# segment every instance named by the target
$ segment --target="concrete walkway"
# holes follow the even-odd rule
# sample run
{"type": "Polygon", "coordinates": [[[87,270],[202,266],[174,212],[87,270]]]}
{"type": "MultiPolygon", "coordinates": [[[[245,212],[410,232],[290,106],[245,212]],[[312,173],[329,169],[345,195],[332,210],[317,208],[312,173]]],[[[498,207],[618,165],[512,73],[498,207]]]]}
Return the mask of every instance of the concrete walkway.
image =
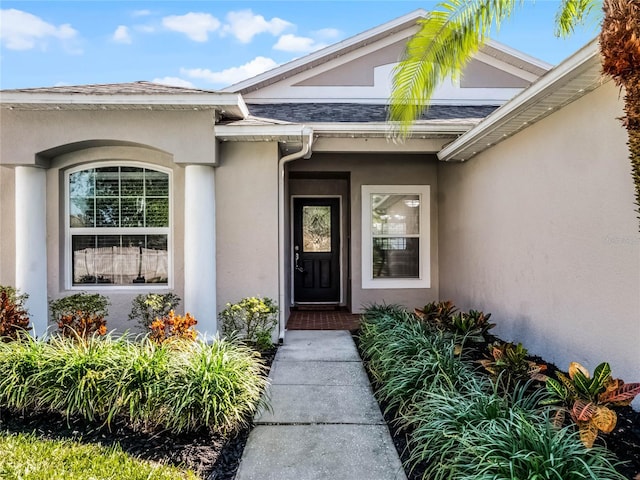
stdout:
{"type": "Polygon", "coordinates": [[[268,392],[273,410],[259,412],[242,457],[236,480],[406,480],[402,466],[372,391],[352,338],[348,331],[288,331],[283,345],[278,351],[270,373],[271,385],[268,392]]]}

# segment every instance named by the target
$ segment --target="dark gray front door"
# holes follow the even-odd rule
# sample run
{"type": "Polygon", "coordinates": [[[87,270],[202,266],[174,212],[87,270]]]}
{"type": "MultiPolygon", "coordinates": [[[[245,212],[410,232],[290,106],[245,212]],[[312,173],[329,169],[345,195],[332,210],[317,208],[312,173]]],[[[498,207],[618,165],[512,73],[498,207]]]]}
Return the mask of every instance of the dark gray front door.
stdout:
{"type": "Polygon", "coordinates": [[[294,242],[293,246],[294,260],[294,302],[299,303],[331,303],[340,302],[340,207],[338,198],[294,198],[293,220],[294,224],[294,242]]]}

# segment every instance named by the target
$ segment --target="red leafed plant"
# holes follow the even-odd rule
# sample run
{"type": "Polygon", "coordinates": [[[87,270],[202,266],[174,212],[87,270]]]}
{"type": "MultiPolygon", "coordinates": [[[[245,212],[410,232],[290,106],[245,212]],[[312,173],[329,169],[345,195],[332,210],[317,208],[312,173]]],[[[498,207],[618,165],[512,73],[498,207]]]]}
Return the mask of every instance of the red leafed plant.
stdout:
{"type": "Polygon", "coordinates": [[[550,396],[550,403],[560,403],[564,406],[557,412],[556,421],[560,425],[564,420],[564,416],[567,411],[579,428],[581,440],[587,448],[591,448],[599,432],[610,433],[615,428],[617,421],[617,415],[611,407],[628,406],[640,392],[640,383],[633,383],[625,384],[622,380],[612,378],[610,365],[604,361],[594,369],[593,377],[591,377],[588,370],[577,362],[571,362],[567,376],[562,373],[557,373],[558,380],[549,377],[545,383],[550,396]]]}
{"type": "Polygon", "coordinates": [[[83,338],[87,338],[95,334],[103,336],[107,333],[106,321],[102,315],[89,313],[81,311],[61,315],[57,321],[57,325],[62,336],[67,337],[73,337],[77,336],[83,338]]]}
{"type": "Polygon", "coordinates": [[[197,333],[193,327],[197,324],[197,320],[187,312],[184,316],[176,315],[172,309],[166,317],[158,317],[150,324],[150,339],[157,343],[163,343],[170,340],[195,340],[197,333]]]}
{"type": "Polygon", "coordinates": [[[104,336],[107,332],[106,323],[109,302],[107,298],[99,294],[91,294],[82,292],[50,301],[49,305],[53,318],[56,322],[61,336],[73,338],[86,339],[95,334],[104,336]]]}
{"type": "Polygon", "coordinates": [[[0,340],[6,342],[13,340],[17,340],[21,332],[26,332],[32,328],[28,326],[30,321],[26,310],[23,307],[20,301],[6,289],[0,289],[0,340]]]}

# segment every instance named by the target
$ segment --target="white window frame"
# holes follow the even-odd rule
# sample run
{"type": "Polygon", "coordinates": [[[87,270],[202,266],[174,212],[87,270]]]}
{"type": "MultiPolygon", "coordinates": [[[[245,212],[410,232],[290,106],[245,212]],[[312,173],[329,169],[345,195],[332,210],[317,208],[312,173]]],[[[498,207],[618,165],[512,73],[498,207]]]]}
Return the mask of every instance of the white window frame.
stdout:
{"type": "Polygon", "coordinates": [[[361,189],[362,209],[362,243],[362,289],[403,289],[430,288],[431,284],[430,265],[430,237],[431,233],[430,212],[430,185],[362,185],[361,189]],[[373,244],[371,198],[372,194],[380,194],[417,195],[420,201],[419,226],[419,235],[389,235],[389,237],[419,237],[419,274],[417,278],[373,278],[373,244]]]}
{"type": "Polygon", "coordinates": [[[128,292],[173,289],[173,183],[172,170],[158,165],[141,162],[122,160],[107,160],[84,164],[68,169],[64,175],[64,212],[65,244],[64,267],[65,277],[64,281],[65,289],[69,290],[96,291],[94,290],[124,291],[128,292]],[[72,230],[70,224],[70,175],[77,172],[97,168],[114,166],[123,167],[134,167],[157,171],[168,175],[169,185],[169,227],[101,227],[73,228],[73,235],[167,235],[168,277],[167,284],[158,284],[150,283],[125,285],[103,284],[90,284],[74,285],[72,275],[73,254],[72,249],[72,230]]]}

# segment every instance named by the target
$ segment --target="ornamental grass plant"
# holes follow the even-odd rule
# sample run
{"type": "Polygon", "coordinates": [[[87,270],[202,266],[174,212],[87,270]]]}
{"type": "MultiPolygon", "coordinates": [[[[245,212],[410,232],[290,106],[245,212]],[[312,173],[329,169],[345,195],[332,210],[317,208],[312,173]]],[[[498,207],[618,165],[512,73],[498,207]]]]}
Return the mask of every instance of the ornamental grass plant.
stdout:
{"type": "Polygon", "coordinates": [[[499,374],[497,379],[482,373],[479,365],[466,357],[464,343],[456,345],[459,340],[446,335],[438,328],[397,306],[369,306],[363,317],[359,339],[361,352],[374,383],[376,395],[388,414],[394,416],[394,425],[408,434],[408,453],[405,457],[405,466],[423,479],[445,480],[533,479],[538,480],[600,479],[619,480],[626,478],[617,471],[614,455],[603,447],[585,448],[573,426],[561,428],[554,427],[549,408],[542,405],[548,394],[545,388],[535,388],[534,382],[509,382],[512,388],[505,390],[499,374]]]}
{"type": "Polygon", "coordinates": [[[0,405],[19,412],[55,412],[70,417],[75,416],[108,424],[115,420],[121,420],[138,430],[166,429],[176,433],[185,433],[203,429],[218,433],[232,432],[247,424],[262,400],[260,395],[267,383],[265,367],[259,355],[249,348],[216,339],[211,343],[178,341],[157,345],[146,337],[134,339],[94,336],[81,341],[56,335],[47,341],[30,338],[22,342],[0,343],[0,371],[7,373],[0,377],[0,405]]]}

